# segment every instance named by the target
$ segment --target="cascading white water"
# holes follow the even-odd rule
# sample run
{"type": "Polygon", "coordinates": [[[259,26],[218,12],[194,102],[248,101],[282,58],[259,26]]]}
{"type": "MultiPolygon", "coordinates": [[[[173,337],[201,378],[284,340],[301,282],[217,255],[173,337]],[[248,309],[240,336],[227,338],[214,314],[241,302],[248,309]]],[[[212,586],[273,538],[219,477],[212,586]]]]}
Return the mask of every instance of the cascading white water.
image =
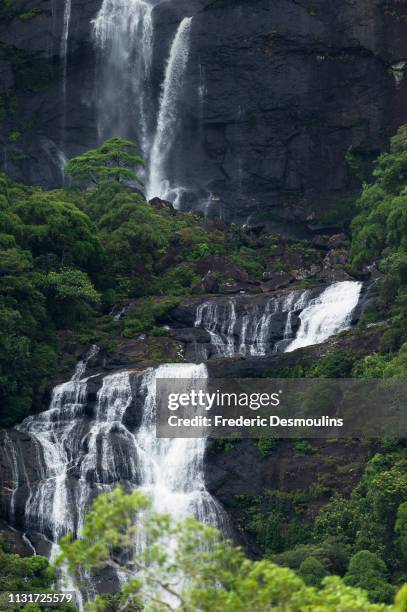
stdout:
{"type": "Polygon", "coordinates": [[[63,77],[62,81],[64,105],[65,105],[66,93],[67,66],[68,58],[68,47],[70,27],[71,15],[71,4],[72,0],[65,0],[63,19],[63,25],[61,41],[60,46],[60,55],[62,59],[63,63],[63,77]]]}
{"type": "Polygon", "coordinates": [[[38,463],[44,467],[43,477],[36,487],[31,488],[25,507],[25,517],[26,525],[37,525],[39,531],[47,536],[52,542],[51,559],[58,551],[58,539],[68,531],[73,531],[75,527],[74,520],[75,514],[70,503],[67,481],[74,454],[72,446],[76,437],[72,434],[76,428],[76,418],[82,416],[86,401],[86,382],[81,380],[89,361],[98,351],[97,347],[93,346],[84,359],[78,363],[74,375],[69,381],[54,388],[49,411],[29,417],[16,429],[29,433],[35,441],[41,453],[38,463]]]}
{"type": "Polygon", "coordinates": [[[192,18],[184,18],[181,22],[172,43],[166,68],[161,97],[156,130],[150,157],[150,173],[148,183],[148,199],[157,196],[165,199],[180,189],[179,185],[175,190],[170,184],[166,176],[166,167],[177,132],[177,123],[179,119],[178,105],[183,86],[184,76],[188,61],[189,53],[189,43],[192,18]]]}
{"type": "Polygon", "coordinates": [[[330,337],[348,328],[351,323],[352,314],[358,303],[362,287],[362,283],[353,281],[344,281],[335,283],[329,287],[319,296],[311,301],[311,303],[301,312],[300,317],[301,323],[295,339],[289,345],[286,349],[287,353],[299,348],[322,343],[330,337]]]}
{"type": "Polygon", "coordinates": [[[295,290],[271,298],[261,303],[252,298],[230,298],[226,300],[212,299],[202,303],[197,307],[194,326],[204,329],[209,333],[214,354],[223,357],[246,356],[265,356],[271,352],[292,351],[300,347],[321,343],[331,336],[347,328],[351,321],[352,314],[359,301],[362,284],[354,281],[343,281],[330,286],[317,297],[313,298],[312,290],[295,290]],[[278,333],[282,315],[286,315],[284,327],[279,338],[273,330],[276,321],[278,333]],[[294,339],[293,316],[300,313],[300,326],[294,339]],[[236,312],[240,302],[240,312],[236,312]]]}
{"type": "Polygon", "coordinates": [[[160,378],[169,379],[181,379],[191,381],[192,386],[197,378],[202,380],[208,377],[206,366],[202,364],[167,364],[146,372],[142,385],[146,395],[141,426],[136,435],[141,488],[152,497],[154,511],[167,513],[177,518],[193,516],[204,522],[208,522],[213,525],[221,526],[223,513],[220,507],[205,488],[203,463],[206,442],[204,438],[189,438],[166,439],[156,437],[156,380],[160,378]]]}
{"type": "Polygon", "coordinates": [[[234,302],[232,298],[226,305],[220,305],[215,301],[211,301],[205,302],[199,305],[196,312],[196,317],[194,325],[196,328],[203,327],[209,334],[213,345],[217,354],[224,357],[232,357],[235,353],[235,345],[234,330],[236,322],[236,312],[234,302]]]}
{"type": "MultiPolygon", "coordinates": [[[[14,522],[21,488],[30,492],[25,503],[24,530],[38,532],[51,542],[50,557],[54,558],[58,551],[58,539],[68,531],[79,532],[92,500],[98,493],[110,490],[120,481],[129,489],[140,488],[152,497],[154,511],[169,513],[176,518],[192,516],[222,528],[227,524],[223,510],[206,489],[204,475],[205,438],[181,439],[160,439],[156,437],[156,380],[160,378],[195,380],[208,378],[205,364],[169,364],[149,369],[142,375],[120,372],[104,377],[92,410],[88,403],[88,388],[92,378],[84,378],[89,360],[97,353],[96,346],[78,364],[72,379],[54,389],[49,411],[26,418],[16,429],[30,435],[36,456],[27,458],[36,463],[38,477],[30,481],[24,455],[20,455],[9,433],[4,436],[5,455],[10,466],[9,518],[14,522]]],[[[310,290],[288,292],[263,302],[250,298],[213,299],[201,304],[197,310],[195,326],[207,329],[217,354],[228,357],[238,354],[261,356],[272,351],[270,331],[274,316],[278,317],[284,342],[293,337],[292,314],[300,312],[300,326],[295,339],[286,347],[287,351],[321,342],[350,326],[353,312],[359,301],[362,283],[346,281],[332,285],[315,297],[310,290]]]]}
{"type": "Polygon", "coordinates": [[[98,129],[101,140],[115,135],[127,138],[136,133],[145,158],[149,153],[149,128],[148,113],[150,89],[150,77],[153,47],[153,9],[158,0],[104,0],[96,18],[92,21],[94,41],[100,56],[97,70],[96,93],[98,112],[98,129]]]}
{"type": "Polygon", "coordinates": [[[264,356],[276,349],[281,342],[292,338],[292,315],[305,307],[309,300],[310,290],[296,290],[281,296],[271,297],[264,302],[259,303],[247,297],[242,304],[243,314],[237,314],[237,300],[233,298],[220,302],[215,299],[204,302],[197,307],[194,327],[206,329],[210,336],[212,346],[216,355],[224,357],[245,356],[264,356]],[[281,336],[281,340],[274,343],[271,338],[273,319],[282,315],[287,314],[284,332],[281,336]]]}
{"type": "Polygon", "coordinates": [[[180,118],[179,105],[189,53],[189,41],[192,18],[185,18],[181,21],[170,46],[165,68],[158,109],[153,96],[152,67],[154,42],[154,8],[161,0],[103,0],[101,8],[92,23],[93,37],[98,56],[95,97],[97,107],[98,127],[100,141],[113,136],[136,140],[147,163],[145,179],[148,199],[156,196],[173,200],[176,205],[184,190],[182,186],[170,184],[167,174],[170,155],[177,133],[177,124],[180,118]]]}
{"type": "MultiPolygon", "coordinates": [[[[29,434],[38,455],[35,460],[40,476],[30,483],[26,472],[20,473],[19,463],[24,464],[24,455],[20,459],[11,437],[5,436],[6,453],[12,477],[9,514],[13,522],[15,513],[15,497],[21,486],[28,488],[29,494],[25,504],[24,529],[41,534],[51,543],[50,557],[54,559],[59,550],[58,540],[69,531],[76,533],[80,530],[93,499],[98,493],[111,490],[120,481],[128,489],[140,488],[151,496],[154,511],[170,513],[176,519],[191,516],[220,527],[226,525],[222,509],[205,488],[204,465],[205,439],[157,439],[156,434],[156,378],[179,378],[191,380],[208,378],[205,365],[185,364],[171,364],[148,369],[142,376],[136,374],[133,383],[129,371],[120,372],[104,377],[93,410],[93,416],[89,420],[88,387],[93,377],[84,379],[89,359],[96,354],[97,348],[93,346],[85,358],[79,362],[71,380],[54,388],[49,411],[26,418],[16,429],[29,434]]],[[[94,595],[92,580],[87,576],[82,576],[85,597],[94,595]]],[[[64,578],[69,579],[65,571],[64,578]]]]}

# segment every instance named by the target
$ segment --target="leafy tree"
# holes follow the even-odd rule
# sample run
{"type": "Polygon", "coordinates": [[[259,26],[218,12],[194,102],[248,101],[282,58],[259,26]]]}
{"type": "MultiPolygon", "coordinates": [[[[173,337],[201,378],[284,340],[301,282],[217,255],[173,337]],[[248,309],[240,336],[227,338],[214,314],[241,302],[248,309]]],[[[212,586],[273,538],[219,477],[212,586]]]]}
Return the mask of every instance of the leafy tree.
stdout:
{"type": "Polygon", "coordinates": [[[388,571],[385,562],[375,554],[366,550],[362,550],[355,554],[350,561],[348,570],[344,578],[344,582],[348,585],[361,588],[367,591],[372,602],[381,602],[390,603],[394,597],[394,588],[388,582],[388,571]]]}
{"type": "Polygon", "coordinates": [[[307,585],[310,586],[320,587],[323,579],[328,573],[323,564],[319,560],[311,556],[303,560],[300,566],[298,573],[307,585]]]}
{"type": "Polygon", "coordinates": [[[55,578],[55,571],[48,563],[47,558],[40,556],[20,557],[19,555],[8,553],[6,547],[0,540],[0,589],[4,591],[46,589],[50,588],[55,578]]]}
{"type": "MultiPolygon", "coordinates": [[[[387,606],[370,604],[363,591],[346,586],[336,577],[325,578],[322,590],[309,587],[289,569],[280,567],[268,560],[252,561],[245,556],[242,550],[223,538],[220,532],[191,518],[176,523],[167,515],[159,515],[150,511],[150,500],[137,490],[129,494],[118,488],[112,492],[98,497],[86,519],[81,537],[75,541],[71,534],[62,540],[59,563],[65,562],[72,573],[78,580],[83,569],[94,570],[108,567],[126,572],[128,579],[121,590],[119,609],[133,611],[142,608],[147,611],[178,610],[185,612],[246,612],[250,610],[266,612],[278,609],[290,611],[318,610],[341,612],[352,610],[371,612],[387,610],[387,606]],[[141,528],[149,545],[142,551],[135,552],[134,542],[141,528]]],[[[88,610],[111,610],[112,601],[99,597],[94,602],[87,605],[88,610]]]]}
{"type": "Polygon", "coordinates": [[[325,358],[312,366],[307,373],[307,378],[345,378],[350,376],[355,359],[355,357],[351,351],[339,349],[331,353],[325,358]]]}
{"type": "MultiPolygon", "coordinates": [[[[4,542],[0,538],[0,591],[19,591],[50,592],[56,577],[55,570],[49,564],[47,559],[39,555],[35,556],[23,557],[10,552],[4,542]]],[[[53,611],[66,612],[74,612],[74,607],[70,605],[60,605],[56,607],[42,606],[41,608],[34,604],[28,604],[22,607],[18,606],[14,607],[8,605],[6,609],[12,612],[19,610],[25,612],[49,612],[53,611]]]]}
{"type": "Polygon", "coordinates": [[[54,193],[45,193],[34,190],[32,196],[16,202],[13,208],[14,213],[21,220],[16,237],[21,247],[30,251],[40,266],[46,269],[54,268],[60,265],[71,265],[82,266],[90,272],[97,269],[101,263],[101,247],[96,234],[96,230],[89,217],[80,210],[74,204],[62,200],[54,193]]]}
{"type": "MultiPolygon", "coordinates": [[[[373,183],[365,185],[358,201],[358,214],[352,222],[352,238],[351,257],[353,265],[357,268],[375,261],[384,274],[384,278],[379,285],[380,289],[378,304],[378,314],[387,318],[402,313],[405,318],[407,302],[407,140],[407,127],[403,125],[391,140],[389,152],[381,155],[376,162],[373,183]]],[[[401,327],[406,327],[404,321],[401,327]]]]}
{"type": "Polygon", "coordinates": [[[144,163],[138,152],[136,145],[130,141],[125,140],[115,137],[106,141],[97,149],[86,152],[81,155],[70,160],[65,167],[65,173],[75,179],[98,185],[102,182],[109,181],[114,181],[121,184],[123,183],[136,182],[143,185],[141,180],[133,170],[139,166],[143,166],[144,163]]]}
{"type": "Polygon", "coordinates": [[[89,306],[100,304],[100,295],[95,289],[91,281],[86,273],[78,269],[63,268],[61,271],[57,272],[52,271],[42,277],[41,283],[44,291],[49,298],[49,309],[58,324],[67,326],[76,320],[79,321],[88,319],[91,312],[89,306]]]}
{"type": "Polygon", "coordinates": [[[87,274],[79,270],[66,268],[58,272],[51,272],[44,277],[44,285],[52,291],[57,300],[69,302],[84,301],[90,303],[96,303],[100,301],[100,296],[93,286],[87,274]]]}
{"type": "Polygon", "coordinates": [[[407,500],[407,491],[405,450],[396,448],[395,452],[384,454],[376,454],[369,462],[362,478],[348,500],[337,493],[322,510],[316,521],[317,534],[320,540],[330,537],[338,538],[350,547],[354,554],[362,550],[373,552],[384,561],[390,570],[393,578],[406,573],[406,562],[400,554],[400,539],[402,527],[402,510],[398,510],[407,500]],[[399,527],[395,529],[399,518],[399,527]]]}
{"type": "Polygon", "coordinates": [[[403,559],[407,564],[407,501],[400,504],[398,509],[397,514],[395,525],[395,533],[397,537],[397,543],[403,559]]]}
{"type": "Polygon", "coordinates": [[[290,567],[291,569],[298,570],[303,562],[309,557],[316,558],[327,572],[336,574],[343,575],[347,569],[351,553],[351,548],[349,544],[345,544],[341,538],[328,536],[322,542],[297,546],[282,553],[273,556],[270,558],[279,565],[290,567]]]}

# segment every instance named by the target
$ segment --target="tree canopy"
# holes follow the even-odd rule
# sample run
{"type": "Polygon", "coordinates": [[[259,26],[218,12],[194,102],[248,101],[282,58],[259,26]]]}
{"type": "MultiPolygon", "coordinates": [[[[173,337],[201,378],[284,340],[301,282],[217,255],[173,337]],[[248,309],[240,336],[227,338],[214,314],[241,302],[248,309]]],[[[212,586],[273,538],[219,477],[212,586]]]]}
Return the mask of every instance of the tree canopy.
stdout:
{"type": "MultiPolygon", "coordinates": [[[[399,603],[393,608],[369,602],[364,591],[344,584],[339,577],[332,576],[324,578],[318,565],[322,588],[307,586],[300,577],[288,568],[280,567],[269,560],[253,561],[247,558],[243,551],[224,538],[217,529],[200,523],[192,518],[175,521],[168,516],[151,512],[151,500],[138,490],[128,493],[118,486],[113,492],[99,495],[85,521],[81,536],[76,540],[70,534],[61,541],[62,553],[57,563],[66,563],[69,570],[80,583],[83,570],[92,571],[107,568],[120,571],[128,577],[119,595],[108,598],[100,596],[86,606],[89,611],[115,610],[130,611],[141,609],[152,612],[167,610],[178,610],[182,612],[234,612],[287,610],[287,612],[347,612],[352,611],[378,612],[392,609],[401,611],[406,603],[405,595],[399,598],[399,603]],[[134,545],[141,531],[148,545],[142,550],[134,545]]],[[[312,565],[309,561],[304,571],[307,575],[312,565]]]]}
{"type": "Polygon", "coordinates": [[[138,152],[136,145],[132,141],[123,140],[117,137],[114,137],[104,142],[98,149],[88,151],[70,160],[65,167],[65,174],[77,180],[86,182],[97,185],[105,181],[113,181],[123,184],[132,182],[136,182],[143,186],[142,181],[135,172],[135,168],[144,166],[143,160],[138,152]]]}

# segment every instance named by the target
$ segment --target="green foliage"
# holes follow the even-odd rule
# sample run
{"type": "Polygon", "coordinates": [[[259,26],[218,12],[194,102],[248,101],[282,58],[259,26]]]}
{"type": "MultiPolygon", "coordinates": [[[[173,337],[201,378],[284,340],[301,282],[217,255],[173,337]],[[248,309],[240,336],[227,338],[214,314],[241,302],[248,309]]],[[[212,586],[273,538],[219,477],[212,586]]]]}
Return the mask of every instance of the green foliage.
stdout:
{"type": "MultiPolygon", "coordinates": [[[[50,592],[56,577],[55,570],[49,564],[47,558],[37,555],[38,556],[21,557],[10,552],[0,538],[0,589],[2,592],[15,591],[50,592]]],[[[41,608],[33,604],[28,604],[22,608],[19,606],[7,606],[7,610],[14,612],[21,610],[29,612],[51,612],[52,610],[62,612],[74,612],[75,608],[70,605],[61,605],[57,607],[42,606],[41,608]]]]}
{"type": "Polygon", "coordinates": [[[276,438],[262,438],[257,441],[256,445],[263,457],[265,457],[272,453],[273,450],[278,446],[279,440],[276,438]]]}
{"type": "Polygon", "coordinates": [[[101,297],[95,290],[87,274],[79,270],[65,268],[58,272],[49,272],[44,278],[44,285],[53,293],[54,299],[64,302],[70,302],[83,301],[93,303],[97,303],[101,297]]]}
{"type": "Polygon", "coordinates": [[[32,8],[26,11],[19,13],[18,17],[22,22],[26,22],[41,14],[43,10],[39,7],[32,7],[32,8]]]}
{"type": "Polygon", "coordinates": [[[47,559],[41,556],[29,557],[21,557],[16,554],[12,554],[8,552],[4,544],[0,541],[0,590],[5,591],[22,590],[26,591],[38,589],[48,589],[55,579],[55,572],[49,565],[47,559]]]}
{"type": "Polygon", "coordinates": [[[366,550],[362,550],[355,554],[350,561],[348,570],[344,578],[344,582],[350,586],[361,588],[368,592],[369,598],[372,602],[378,602],[391,603],[394,598],[394,588],[387,582],[388,578],[388,573],[386,565],[377,555],[366,550]]]}
{"type": "Polygon", "coordinates": [[[286,551],[272,556],[271,559],[280,565],[288,567],[297,571],[305,560],[310,557],[317,559],[327,572],[337,574],[343,575],[347,569],[351,553],[350,549],[350,545],[345,544],[340,539],[332,537],[328,537],[320,543],[314,543],[296,546],[292,549],[286,551]]]}
{"type": "Polygon", "coordinates": [[[49,310],[58,325],[63,327],[73,325],[77,322],[89,320],[92,311],[88,306],[100,304],[100,295],[95,289],[86,272],[77,269],[63,268],[57,272],[51,271],[47,274],[43,276],[40,282],[44,292],[48,296],[49,310]]]}
{"type": "Polygon", "coordinates": [[[401,554],[403,560],[407,563],[407,501],[400,504],[398,508],[395,525],[395,533],[397,538],[396,542],[401,554]]]}
{"type": "Polygon", "coordinates": [[[30,411],[44,408],[41,402],[48,381],[56,374],[58,349],[57,336],[58,328],[77,324],[79,320],[88,319],[92,311],[87,302],[97,303],[97,294],[88,274],[96,277],[102,261],[102,249],[90,219],[70,202],[64,201],[63,194],[52,192],[46,193],[39,189],[20,186],[1,175],[0,180],[0,216],[2,232],[0,238],[0,426],[8,426],[25,417],[30,411]]]}
{"type": "MultiPolygon", "coordinates": [[[[179,298],[168,297],[157,299],[147,298],[140,301],[136,307],[127,312],[123,320],[123,335],[128,338],[134,337],[136,335],[154,330],[154,326],[162,321],[167,313],[179,303],[179,298]]],[[[158,335],[156,332],[154,335],[158,335]]]]}
{"type": "Polygon", "coordinates": [[[404,343],[397,354],[393,355],[384,354],[384,355],[374,354],[370,355],[355,363],[352,373],[354,377],[365,378],[405,378],[407,375],[407,343],[404,343]]]}
{"type": "Polygon", "coordinates": [[[15,4],[15,0],[1,0],[0,5],[0,19],[5,21],[9,21],[15,17],[17,17],[24,22],[28,21],[38,15],[41,14],[42,10],[40,7],[32,7],[32,8],[22,12],[19,12],[16,8],[15,4]]]}
{"type": "Polygon", "coordinates": [[[267,492],[261,496],[253,496],[245,495],[239,496],[236,500],[240,507],[240,528],[249,536],[254,539],[266,556],[270,557],[275,554],[295,547],[300,544],[304,544],[310,542],[312,535],[312,530],[304,520],[307,497],[306,493],[302,491],[294,491],[290,493],[276,490],[267,492]]]}
{"type": "MultiPolygon", "coordinates": [[[[327,612],[348,612],[352,610],[376,612],[392,609],[382,605],[370,604],[363,591],[347,586],[337,577],[324,578],[322,589],[309,587],[289,569],[277,566],[269,560],[251,561],[244,554],[242,550],[223,538],[220,532],[191,518],[176,523],[167,515],[159,515],[149,511],[150,502],[139,490],[126,495],[120,487],[113,492],[98,496],[86,520],[80,539],[74,540],[72,536],[65,537],[60,544],[62,552],[59,562],[66,562],[70,571],[79,581],[81,570],[91,570],[112,567],[128,575],[120,595],[120,609],[128,612],[142,608],[147,611],[178,610],[185,612],[246,612],[252,610],[267,612],[278,609],[296,612],[307,610],[323,610],[327,612]],[[135,552],[134,543],[140,528],[150,544],[142,551],[135,552]],[[126,551],[125,555],[116,554],[121,550],[126,551]]],[[[87,605],[89,611],[110,610],[111,600],[98,597],[95,602],[87,605]]],[[[309,579],[310,562],[305,563],[304,571],[309,579]]],[[[324,569],[317,565],[321,578],[324,569]]]]}
{"type": "Polygon", "coordinates": [[[106,141],[97,149],[88,151],[77,157],[71,159],[65,167],[65,173],[74,179],[97,185],[106,181],[113,181],[120,183],[137,182],[142,185],[142,182],[133,170],[135,168],[139,166],[143,166],[144,162],[140,156],[134,143],[115,137],[106,141]]]}
{"type": "Polygon", "coordinates": [[[260,257],[256,252],[256,251],[246,246],[242,246],[237,253],[233,253],[231,259],[239,265],[249,273],[255,277],[259,277],[264,271],[264,265],[260,257]]]}
{"type": "Polygon", "coordinates": [[[311,443],[306,440],[297,440],[293,442],[293,446],[296,452],[296,453],[306,455],[311,455],[315,453],[316,452],[314,447],[313,447],[311,443]]]}
{"type": "Polygon", "coordinates": [[[314,557],[308,557],[303,560],[299,568],[298,574],[304,581],[308,586],[320,587],[323,579],[328,573],[323,564],[319,560],[314,557]]]}
{"type": "Polygon", "coordinates": [[[380,292],[378,303],[378,316],[389,317],[405,312],[407,289],[407,211],[407,129],[404,125],[391,140],[390,151],[379,156],[374,172],[374,182],[365,185],[358,201],[358,213],[352,224],[352,234],[351,261],[356,268],[376,261],[379,267],[385,275],[383,281],[379,284],[380,292]]]}
{"type": "Polygon", "coordinates": [[[307,372],[306,376],[309,378],[343,378],[350,377],[355,360],[355,356],[351,351],[338,349],[329,354],[328,356],[314,364],[307,372]]]}
{"type": "Polygon", "coordinates": [[[324,508],[316,520],[317,532],[321,540],[327,537],[334,537],[351,546],[353,554],[365,549],[379,556],[387,565],[392,575],[405,574],[406,566],[400,554],[400,540],[403,529],[403,505],[407,500],[406,449],[397,449],[394,453],[377,454],[369,461],[362,479],[351,495],[350,500],[336,494],[324,508]]]}

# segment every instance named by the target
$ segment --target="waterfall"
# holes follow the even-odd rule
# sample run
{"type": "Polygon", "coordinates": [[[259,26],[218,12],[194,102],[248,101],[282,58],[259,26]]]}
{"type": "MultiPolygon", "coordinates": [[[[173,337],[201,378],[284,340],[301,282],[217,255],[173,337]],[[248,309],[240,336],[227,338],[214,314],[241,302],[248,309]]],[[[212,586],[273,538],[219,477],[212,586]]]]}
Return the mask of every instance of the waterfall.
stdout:
{"type": "Polygon", "coordinates": [[[82,416],[86,403],[86,382],[81,380],[90,359],[95,356],[98,350],[94,345],[83,359],[79,362],[70,381],[57,386],[53,391],[50,407],[46,412],[28,417],[16,429],[28,433],[35,440],[37,447],[42,450],[38,454],[39,463],[44,467],[43,477],[36,487],[32,487],[25,506],[25,517],[26,527],[35,525],[38,530],[52,541],[51,559],[58,551],[57,543],[61,536],[74,529],[75,506],[70,503],[70,495],[67,484],[69,473],[72,467],[76,449],[73,445],[77,444],[77,418],[82,416]]]}
{"type": "Polygon", "coordinates": [[[63,61],[63,78],[62,82],[63,92],[63,100],[65,106],[66,94],[67,65],[68,59],[68,46],[70,25],[71,15],[71,0],[65,0],[64,12],[63,19],[63,25],[61,41],[60,46],[60,55],[63,61]]]}
{"type": "Polygon", "coordinates": [[[237,317],[236,316],[235,305],[232,298],[226,305],[221,305],[214,301],[205,302],[198,306],[194,325],[196,328],[203,327],[210,335],[216,354],[225,357],[233,357],[235,353],[235,341],[234,334],[237,317]]]}
{"type": "MultiPolygon", "coordinates": [[[[171,189],[170,184],[166,177],[166,168],[177,131],[177,123],[179,119],[178,105],[183,86],[184,74],[187,66],[189,53],[189,43],[192,18],[184,18],[181,22],[172,43],[163,82],[156,130],[150,157],[150,174],[148,184],[148,199],[157,196],[164,199],[170,197],[174,189],[171,189]]],[[[175,192],[181,193],[183,189],[178,187],[175,192]]]]}
{"type": "Polygon", "coordinates": [[[299,348],[322,343],[330,337],[343,331],[350,326],[352,318],[352,314],[358,303],[363,283],[351,281],[344,281],[335,283],[329,287],[319,296],[311,301],[311,303],[301,312],[300,317],[301,323],[296,338],[289,345],[286,349],[287,353],[299,348]]]}
{"type": "Polygon", "coordinates": [[[310,290],[298,290],[261,300],[252,297],[230,298],[226,300],[211,299],[198,305],[196,312],[194,327],[205,329],[210,336],[211,344],[215,354],[222,357],[247,356],[265,356],[275,350],[280,350],[283,340],[286,345],[288,340],[292,338],[292,316],[308,303],[311,294],[310,290]]]}
{"type": "Polygon", "coordinates": [[[11,469],[12,482],[9,483],[9,491],[11,492],[10,499],[9,510],[10,520],[13,521],[15,517],[15,496],[18,489],[19,484],[20,480],[18,459],[17,455],[16,450],[8,433],[6,432],[3,439],[4,451],[11,469]]]}
{"type": "Polygon", "coordinates": [[[153,11],[159,0],[103,0],[101,8],[92,22],[92,34],[98,57],[97,62],[95,94],[99,140],[115,136],[133,139],[141,146],[143,156],[147,161],[146,181],[148,198],[158,197],[175,199],[175,207],[184,191],[183,187],[170,185],[167,174],[170,155],[177,133],[177,124],[180,118],[179,105],[189,53],[189,41],[192,18],[183,18],[171,43],[162,85],[157,117],[154,112],[156,105],[153,96],[152,71],[154,36],[154,26],[153,11]]]}
{"type": "Polygon", "coordinates": [[[99,136],[101,140],[113,136],[120,136],[124,138],[135,136],[142,149],[143,155],[147,158],[149,151],[149,122],[148,111],[150,104],[149,95],[153,45],[153,10],[156,0],[104,0],[96,17],[92,22],[94,42],[99,55],[97,70],[96,94],[99,136]]]}
{"type": "MultiPolygon", "coordinates": [[[[58,540],[69,531],[77,534],[82,527],[92,501],[97,494],[112,490],[119,481],[129,490],[139,488],[151,496],[154,511],[168,513],[177,519],[190,516],[219,527],[226,525],[222,509],[205,488],[204,467],[205,439],[160,439],[156,437],[156,379],[161,378],[180,378],[190,380],[207,379],[206,365],[186,364],[170,364],[148,369],[143,373],[119,372],[104,377],[93,405],[89,402],[89,386],[95,377],[84,378],[89,360],[96,354],[98,348],[92,347],[88,354],[78,363],[74,374],[69,381],[54,388],[49,410],[29,417],[16,428],[30,436],[37,457],[18,455],[19,449],[8,434],[4,438],[11,476],[9,510],[10,520],[15,521],[15,502],[18,491],[28,489],[25,506],[23,530],[40,534],[50,543],[49,557],[53,560],[59,551],[58,540]],[[18,464],[34,460],[38,465],[40,477],[30,481],[22,472],[18,464]]],[[[82,576],[85,599],[95,594],[95,586],[89,576],[82,576]]],[[[120,575],[111,579],[120,581],[120,575]]]]}
{"type": "MultiPolygon", "coordinates": [[[[56,162],[60,171],[62,180],[62,185],[65,186],[66,179],[65,174],[65,167],[69,160],[66,156],[61,150],[57,149],[56,152],[56,162]]],[[[68,179],[68,184],[70,184],[69,181],[69,176],[68,179]]]]}
{"type": "Polygon", "coordinates": [[[154,511],[167,513],[177,518],[192,516],[216,526],[222,526],[222,510],[205,488],[203,463],[206,442],[204,438],[191,438],[161,439],[156,437],[156,417],[155,406],[156,380],[160,378],[190,380],[192,385],[196,379],[206,379],[208,376],[205,364],[167,364],[147,372],[143,380],[142,387],[146,390],[146,395],[141,426],[136,436],[140,474],[140,488],[152,496],[154,511]]]}
{"type": "MultiPolygon", "coordinates": [[[[257,357],[265,356],[273,352],[291,351],[301,347],[321,343],[331,336],[344,330],[350,325],[353,312],[359,301],[362,284],[354,281],[345,281],[334,284],[323,291],[319,289],[295,290],[264,299],[253,297],[214,298],[199,304],[196,310],[194,327],[206,330],[209,334],[213,353],[220,357],[250,356],[257,357]],[[300,326],[297,332],[293,325],[294,318],[298,324],[298,313],[300,326]],[[320,292],[316,297],[316,291],[320,292]]],[[[195,347],[202,356],[202,344],[195,347]]]]}

